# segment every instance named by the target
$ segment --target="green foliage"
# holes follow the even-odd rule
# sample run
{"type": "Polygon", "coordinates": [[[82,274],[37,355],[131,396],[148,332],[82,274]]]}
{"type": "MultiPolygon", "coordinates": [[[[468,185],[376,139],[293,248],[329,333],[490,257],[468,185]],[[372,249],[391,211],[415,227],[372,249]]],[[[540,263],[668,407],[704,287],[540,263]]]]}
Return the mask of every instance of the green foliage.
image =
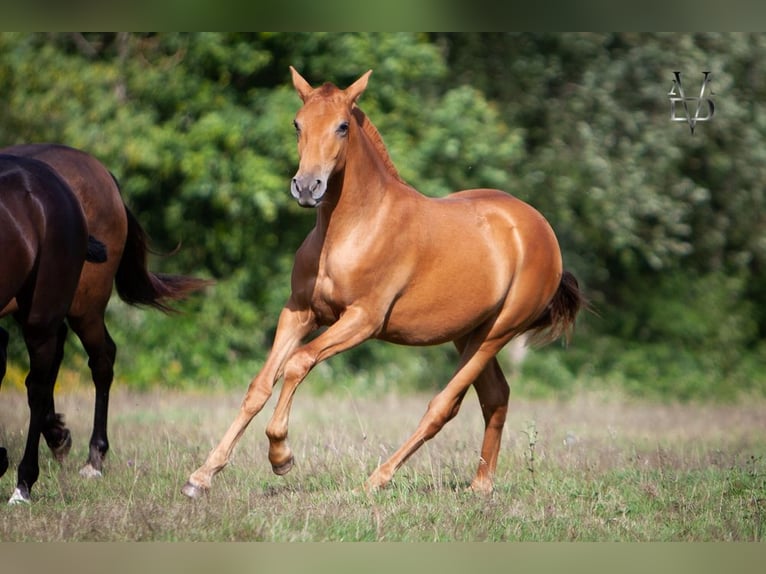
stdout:
{"type": "MultiPolygon", "coordinates": [[[[161,251],[181,250],[151,263],[157,271],[203,275],[217,280],[216,286],[183,307],[187,314],[172,318],[116,305],[110,312],[110,328],[121,347],[117,373],[136,384],[227,384],[238,381],[264,361],[280,309],[288,295],[292,256],[313,223],[313,215],[294,206],[287,188],[297,160],[291,120],[300,103],[290,86],[288,65],[293,64],[313,85],[329,80],[344,87],[369,68],[375,72],[359,104],[378,127],[403,178],[425,193],[439,197],[461,188],[497,186],[533,203],[551,222],[562,244],[566,267],[575,272],[601,317],[583,316],[572,348],[534,355],[526,380],[550,380],[538,389],[560,389],[588,374],[673,395],[708,396],[720,389],[763,389],[766,313],[766,222],[764,218],[766,167],[766,122],[761,103],[766,100],[766,36],[751,34],[630,34],[196,33],[2,33],[0,39],[0,140],[5,144],[48,140],[83,148],[101,159],[120,179],[125,199],[161,251]],[[702,70],[710,70],[717,114],[690,134],[687,124],[670,122],[668,95],[675,70],[681,70],[687,92],[697,92],[702,70]]],[[[438,386],[450,376],[454,357],[449,350],[406,350],[372,342],[334,361],[314,376],[330,385],[341,377],[367,389],[386,379],[438,386]]],[[[11,353],[16,361],[23,352],[15,336],[11,353]]]]}

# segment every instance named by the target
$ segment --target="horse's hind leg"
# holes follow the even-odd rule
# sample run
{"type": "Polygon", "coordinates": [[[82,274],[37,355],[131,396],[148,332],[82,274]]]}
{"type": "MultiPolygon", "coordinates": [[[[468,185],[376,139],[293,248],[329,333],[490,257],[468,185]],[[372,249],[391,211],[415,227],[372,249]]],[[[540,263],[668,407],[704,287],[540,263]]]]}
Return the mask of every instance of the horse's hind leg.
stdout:
{"type": "Polygon", "coordinates": [[[100,477],[102,473],[103,462],[109,448],[107,429],[108,411],[110,390],[113,380],[113,368],[116,356],[116,346],[109,334],[103,320],[103,315],[92,314],[86,317],[69,318],[70,324],[80,339],[89,357],[89,363],[95,388],[95,403],[93,429],[89,444],[89,454],[85,464],[80,471],[81,475],[88,478],[100,477]]]}
{"type": "Polygon", "coordinates": [[[498,459],[503,429],[507,413],[510,390],[506,379],[496,358],[493,358],[474,383],[477,393],[485,423],[485,428],[479,464],[475,477],[470,486],[471,490],[483,493],[490,493],[493,488],[493,481],[498,459]]]}
{"type": "Polygon", "coordinates": [[[9,340],[9,333],[2,328],[0,328],[0,387],[2,384],[2,382],[6,373],[7,363],[7,347],[9,340]]]}
{"type": "MultiPolygon", "coordinates": [[[[475,492],[488,493],[492,491],[494,474],[496,469],[502,435],[506,417],[510,390],[509,386],[496,357],[492,359],[474,382],[474,387],[477,393],[485,424],[484,436],[479,463],[476,475],[469,488],[475,492]]],[[[462,339],[454,342],[461,355],[466,345],[466,341],[462,339]]]]}
{"type": "Polygon", "coordinates": [[[368,479],[365,485],[366,490],[374,490],[387,484],[391,479],[398,468],[424,443],[434,437],[448,421],[456,415],[469,386],[480,377],[485,369],[494,359],[495,355],[510,337],[486,340],[479,333],[475,333],[467,342],[461,356],[460,366],[446,387],[432,399],[426,412],[415,431],[405,443],[386,461],[377,468],[368,479]]]}
{"type": "MultiPolygon", "coordinates": [[[[70,431],[66,427],[63,420],[63,415],[56,413],[53,398],[50,405],[50,411],[46,417],[46,423],[42,430],[43,435],[49,448],[56,459],[61,463],[71,449],[72,440],[70,431]]],[[[56,381],[61,363],[63,359],[65,342],[68,331],[66,325],[62,323],[56,334],[56,345],[54,358],[49,373],[49,379],[48,383],[51,389],[55,388],[56,381]]]]}
{"type": "MultiPolygon", "coordinates": [[[[0,384],[1,386],[6,372],[7,358],[7,346],[9,339],[8,333],[2,328],[0,328],[0,384]]],[[[8,470],[9,462],[6,449],[4,447],[0,447],[0,478],[8,470]]]]}
{"type": "Polygon", "coordinates": [[[6,449],[4,447],[0,447],[0,478],[4,475],[8,468],[9,462],[6,449]]]}
{"type": "Polygon", "coordinates": [[[30,358],[30,370],[26,379],[26,383],[30,416],[28,433],[24,453],[18,468],[17,487],[8,503],[29,502],[31,489],[39,475],[39,466],[38,457],[40,437],[47,425],[50,414],[53,410],[53,386],[50,374],[53,369],[57,350],[57,331],[26,326],[23,331],[30,358]]]}

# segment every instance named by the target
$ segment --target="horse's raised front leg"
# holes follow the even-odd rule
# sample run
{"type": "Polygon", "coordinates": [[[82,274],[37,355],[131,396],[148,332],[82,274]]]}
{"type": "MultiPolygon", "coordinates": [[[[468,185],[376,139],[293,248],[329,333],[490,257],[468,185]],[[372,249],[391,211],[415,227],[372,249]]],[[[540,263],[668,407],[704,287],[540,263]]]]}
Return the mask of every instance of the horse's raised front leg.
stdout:
{"type": "Polygon", "coordinates": [[[295,310],[289,302],[281,312],[273,346],[265,364],[258,374],[251,382],[238,414],[219,443],[209,454],[204,464],[191,474],[182,491],[187,497],[196,498],[209,490],[213,476],[222,470],[228,462],[234,448],[252,419],[263,407],[270,397],[275,383],[282,373],[285,362],[304,337],[317,328],[313,314],[310,310],[295,310]]]}
{"type": "Polygon", "coordinates": [[[284,381],[274,413],[265,431],[270,441],[269,459],[276,474],[284,475],[293,467],[293,455],[286,441],[288,432],[289,415],[294,394],[298,386],[316,364],[334,355],[358,345],[371,337],[379,325],[368,312],[360,308],[349,307],[340,319],[314,340],[296,350],[288,360],[284,369],[284,381]]]}

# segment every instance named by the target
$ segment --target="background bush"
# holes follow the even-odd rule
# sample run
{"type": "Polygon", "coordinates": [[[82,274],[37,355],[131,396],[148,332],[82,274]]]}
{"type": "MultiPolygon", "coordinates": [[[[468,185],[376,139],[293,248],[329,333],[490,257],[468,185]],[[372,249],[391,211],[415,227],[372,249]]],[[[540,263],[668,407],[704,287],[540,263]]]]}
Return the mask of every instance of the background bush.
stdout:
{"type": "MultiPolygon", "coordinates": [[[[498,186],[533,204],[550,220],[560,239],[566,266],[577,275],[599,314],[582,316],[573,345],[532,351],[520,372],[516,387],[527,393],[567,393],[583,384],[614,386],[639,394],[671,398],[719,398],[766,390],[766,225],[763,183],[766,179],[766,36],[755,34],[592,34],[58,33],[52,34],[2,33],[0,39],[0,140],[5,144],[52,140],[87,150],[103,161],[121,181],[125,199],[162,252],[181,244],[179,253],[151,261],[154,269],[216,278],[216,287],[182,306],[185,313],[171,318],[113,303],[107,320],[119,347],[118,378],[133,386],[244,386],[266,357],[280,307],[287,298],[292,255],[314,222],[313,215],[293,205],[287,187],[298,161],[290,122],[300,103],[289,82],[289,63],[315,85],[328,80],[345,87],[370,67],[375,71],[360,104],[379,128],[404,179],[425,193],[439,197],[461,188],[498,186]],[[690,135],[687,124],[670,122],[668,95],[675,70],[680,70],[687,92],[698,93],[703,71],[711,71],[717,115],[690,135]]],[[[312,375],[313,387],[431,389],[447,380],[455,362],[452,348],[408,349],[372,342],[331,361],[312,375]]],[[[17,334],[12,345],[12,373],[23,372],[24,354],[17,334]]],[[[70,343],[68,366],[83,368],[79,344],[70,343]]]]}

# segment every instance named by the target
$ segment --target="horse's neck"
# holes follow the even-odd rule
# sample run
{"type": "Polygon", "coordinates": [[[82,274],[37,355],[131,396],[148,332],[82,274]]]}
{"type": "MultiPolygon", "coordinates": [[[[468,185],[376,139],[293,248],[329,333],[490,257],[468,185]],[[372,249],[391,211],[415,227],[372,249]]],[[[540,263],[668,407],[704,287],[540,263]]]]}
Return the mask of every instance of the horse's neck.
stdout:
{"type": "Polygon", "coordinates": [[[381,136],[378,130],[361,109],[355,106],[353,109],[353,113],[362,131],[366,136],[374,151],[379,160],[383,163],[386,171],[398,181],[403,182],[389,154],[381,136]]]}

